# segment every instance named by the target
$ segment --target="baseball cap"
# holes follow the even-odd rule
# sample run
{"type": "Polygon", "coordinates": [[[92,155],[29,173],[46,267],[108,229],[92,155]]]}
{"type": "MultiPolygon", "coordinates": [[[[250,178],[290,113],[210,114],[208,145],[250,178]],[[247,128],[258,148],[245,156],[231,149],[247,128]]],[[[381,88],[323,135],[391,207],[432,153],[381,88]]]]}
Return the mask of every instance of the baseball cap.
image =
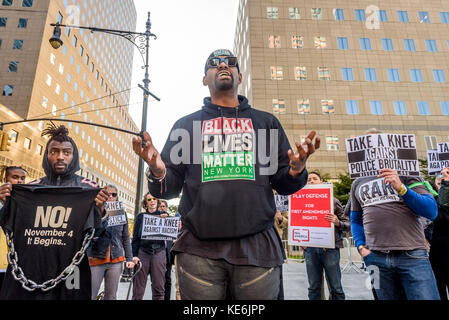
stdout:
{"type": "MultiPolygon", "coordinates": [[[[230,50],[226,49],[218,49],[214,51],[208,56],[208,57],[205,64],[205,74],[207,73],[208,67],[208,62],[210,58],[212,58],[222,56],[230,56],[234,57],[234,55],[230,50]]],[[[238,70],[240,73],[238,62],[236,66],[238,70]]]]}

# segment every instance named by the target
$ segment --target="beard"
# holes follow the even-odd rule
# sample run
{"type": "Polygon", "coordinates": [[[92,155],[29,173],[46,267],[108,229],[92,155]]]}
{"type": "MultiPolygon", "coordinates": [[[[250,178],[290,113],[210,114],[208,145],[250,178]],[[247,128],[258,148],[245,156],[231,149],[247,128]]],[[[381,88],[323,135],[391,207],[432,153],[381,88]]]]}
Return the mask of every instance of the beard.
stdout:
{"type": "Polygon", "coordinates": [[[229,80],[221,80],[217,77],[216,79],[215,77],[215,85],[216,89],[222,91],[226,91],[232,89],[234,86],[234,79],[231,75],[231,79],[229,80]]]}

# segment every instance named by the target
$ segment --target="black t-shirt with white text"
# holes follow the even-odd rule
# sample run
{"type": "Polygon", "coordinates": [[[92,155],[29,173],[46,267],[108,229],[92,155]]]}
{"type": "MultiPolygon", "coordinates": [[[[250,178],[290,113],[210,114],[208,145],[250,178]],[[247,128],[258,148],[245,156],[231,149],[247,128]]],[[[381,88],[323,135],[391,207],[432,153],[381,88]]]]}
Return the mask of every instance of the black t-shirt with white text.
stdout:
{"type": "MultiPolygon", "coordinates": [[[[18,258],[18,266],[22,268],[26,278],[40,284],[57,277],[66,267],[70,265],[74,256],[81,248],[86,233],[94,227],[95,204],[94,200],[99,191],[99,188],[69,187],[56,187],[37,185],[14,185],[11,195],[4,207],[0,212],[0,223],[4,230],[11,235],[18,258]]],[[[55,288],[45,292],[38,288],[31,292],[24,289],[19,281],[14,279],[11,266],[9,264],[0,294],[0,299],[49,300],[91,300],[91,276],[88,261],[85,256],[72,275],[65,281],[60,282],[55,288]]]]}

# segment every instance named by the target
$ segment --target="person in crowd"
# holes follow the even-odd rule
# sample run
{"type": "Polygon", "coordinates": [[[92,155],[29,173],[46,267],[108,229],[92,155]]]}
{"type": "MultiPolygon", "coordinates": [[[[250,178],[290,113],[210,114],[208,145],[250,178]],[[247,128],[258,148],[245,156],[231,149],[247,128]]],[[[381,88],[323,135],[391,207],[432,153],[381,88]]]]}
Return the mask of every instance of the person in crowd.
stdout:
{"type": "Polygon", "coordinates": [[[357,248],[371,274],[375,292],[379,300],[415,299],[422,300],[439,300],[439,295],[434,274],[431,267],[426,249],[426,242],[422,223],[419,216],[434,220],[437,214],[437,204],[431,193],[422,183],[411,187],[407,187],[417,182],[424,182],[420,177],[400,177],[396,171],[391,169],[381,169],[378,176],[356,178],[352,185],[351,192],[351,230],[357,248]]]}
{"type": "MultiPolygon", "coordinates": [[[[91,188],[98,188],[98,185],[94,182],[76,174],[75,172],[80,170],[78,149],[75,142],[69,135],[69,130],[63,125],[57,126],[52,124],[42,131],[42,136],[48,135],[50,138],[47,142],[42,162],[42,166],[45,173],[44,177],[30,182],[30,185],[65,186],[91,188]]],[[[80,290],[72,290],[63,284],[59,284],[57,288],[44,292],[36,291],[30,292],[23,289],[19,282],[15,280],[9,268],[9,266],[5,277],[0,296],[1,299],[78,299],[90,300],[91,296],[91,275],[87,257],[79,262],[79,277],[82,284],[80,290]]],[[[90,229],[101,227],[101,217],[100,212],[104,211],[103,204],[108,200],[108,194],[105,188],[99,190],[95,200],[94,210],[90,214],[85,228],[90,229]]],[[[6,198],[11,196],[12,188],[12,183],[7,183],[0,186],[0,199],[4,202],[6,198]]],[[[76,251],[72,253],[75,256],[76,251]]]]}
{"type": "Polygon", "coordinates": [[[449,167],[444,167],[441,172],[442,173],[441,177],[437,177],[436,184],[440,186],[437,200],[438,204],[438,215],[434,221],[429,257],[436,279],[438,289],[441,300],[448,300],[449,278],[449,167]]]}
{"type": "MultiPolygon", "coordinates": [[[[325,215],[326,220],[333,223],[334,227],[335,243],[335,248],[321,248],[309,247],[305,248],[305,259],[309,285],[308,296],[310,300],[321,300],[323,297],[322,291],[323,281],[323,270],[330,290],[331,300],[344,300],[345,296],[341,282],[340,255],[340,248],[343,248],[343,239],[342,232],[350,230],[350,222],[348,218],[344,213],[344,209],[338,199],[333,197],[334,212],[325,215]]],[[[322,184],[321,175],[317,172],[310,172],[308,178],[308,184],[322,184]]]]}
{"type": "MultiPolygon", "coordinates": [[[[101,228],[96,230],[88,251],[89,260],[89,264],[91,268],[92,278],[92,300],[97,299],[98,293],[102,282],[104,279],[104,300],[116,300],[119,282],[122,271],[123,262],[125,262],[125,268],[134,268],[134,266],[127,220],[124,224],[108,226],[109,216],[105,209],[103,216],[101,228]]],[[[118,201],[117,188],[113,185],[107,185],[107,191],[109,195],[108,202],[114,202],[118,201]]]]}
{"type": "MultiPolygon", "coordinates": [[[[165,289],[164,300],[170,300],[171,296],[171,285],[172,287],[171,274],[172,270],[173,262],[171,258],[171,250],[173,246],[173,241],[171,240],[167,240],[166,243],[166,263],[165,284],[165,289]]],[[[167,213],[168,215],[168,204],[166,200],[161,199],[159,202],[158,212],[167,213]]]]}
{"type": "Polygon", "coordinates": [[[165,241],[161,240],[152,240],[142,239],[142,231],[144,216],[152,216],[165,218],[169,215],[164,212],[160,212],[157,210],[159,201],[150,192],[143,196],[142,207],[146,210],[137,215],[134,224],[132,243],[133,260],[136,264],[139,260],[142,265],[141,271],[136,274],[133,283],[133,300],[142,300],[146,287],[148,275],[150,275],[151,280],[152,300],[164,300],[165,296],[165,283],[166,261],[166,248],[165,241]]]}
{"type": "Polygon", "coordinates": [[[133,150],[150,166],[147,174],[151,195],[171,200],[182,192],[179,208],[182,220],[182,230],[172,250],[176,253],[176,262],[181,298],[189,300],[198,299],[269,299],[276,300],[279,295],[281,266],[285,258],[281,240],[274,225],[275,205],[272,188],[282,195],[295,193],[307,183],[306,159],[319,148],[320,142],[315,131],[311,131],[303,143],[296,142],[296,150],[292,151],[286,135],[278,119],[271,114],[251,108],[246,97],[238,95],[238,88],[242,80],[237,58],[228,49],[220,49],[212,52],[205,61],[203,85],[209,87],[210,97],[205,98],[203,109],[177,120],[160,155],[147,132],[133,140],[133,150]],[[269,158],[264,151],[259,150],[271,151],[269,158]]]}
{"type": "MultiPolygon", "coordinates": [[[[17,184],[24,184],[26,176],[26,170],[19,166],[2,166],[0,169],[0,183],[8,183],[12,185],[17,184]]],[[[8,264],[6,256],[7,255],[6,240],[3,231],[0,231],[0,288],[1,288],[3,280],[5,276],[6,269],[8,264]]],[[[0,210],[3,205],[1,198],[0,200],[0,210]]]]}

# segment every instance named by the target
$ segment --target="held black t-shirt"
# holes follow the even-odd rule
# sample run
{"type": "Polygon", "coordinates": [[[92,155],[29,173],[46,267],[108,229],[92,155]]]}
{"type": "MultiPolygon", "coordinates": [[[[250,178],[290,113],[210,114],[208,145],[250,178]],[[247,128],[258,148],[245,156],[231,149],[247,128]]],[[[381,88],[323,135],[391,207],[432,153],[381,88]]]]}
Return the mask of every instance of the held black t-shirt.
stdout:
{"type": "MultiPolygon", "coordinates": [[[[95,204],[94,200],[100,189],[95,188],[69,187],[56,187],[36,185],[14,185],[11,195],[0,213],[0,223],[4,230],[10,233],[18,256],[18,264],[23,270],[24,276],[38,284],[57,277],[66,267],[70,265],[74,256],[81,248],[86,233],[94,227],[95,204]]],[[[38,288],[31,292],[22,288],[22,284],[13,278],[11,265],[9,264],[0,294],[0,299],[49,300],[91,300],[91,275],[88,261],[85,256],[72,275],[65,281],[60,282],[55,288],[45,292],[38,288]]]]}

